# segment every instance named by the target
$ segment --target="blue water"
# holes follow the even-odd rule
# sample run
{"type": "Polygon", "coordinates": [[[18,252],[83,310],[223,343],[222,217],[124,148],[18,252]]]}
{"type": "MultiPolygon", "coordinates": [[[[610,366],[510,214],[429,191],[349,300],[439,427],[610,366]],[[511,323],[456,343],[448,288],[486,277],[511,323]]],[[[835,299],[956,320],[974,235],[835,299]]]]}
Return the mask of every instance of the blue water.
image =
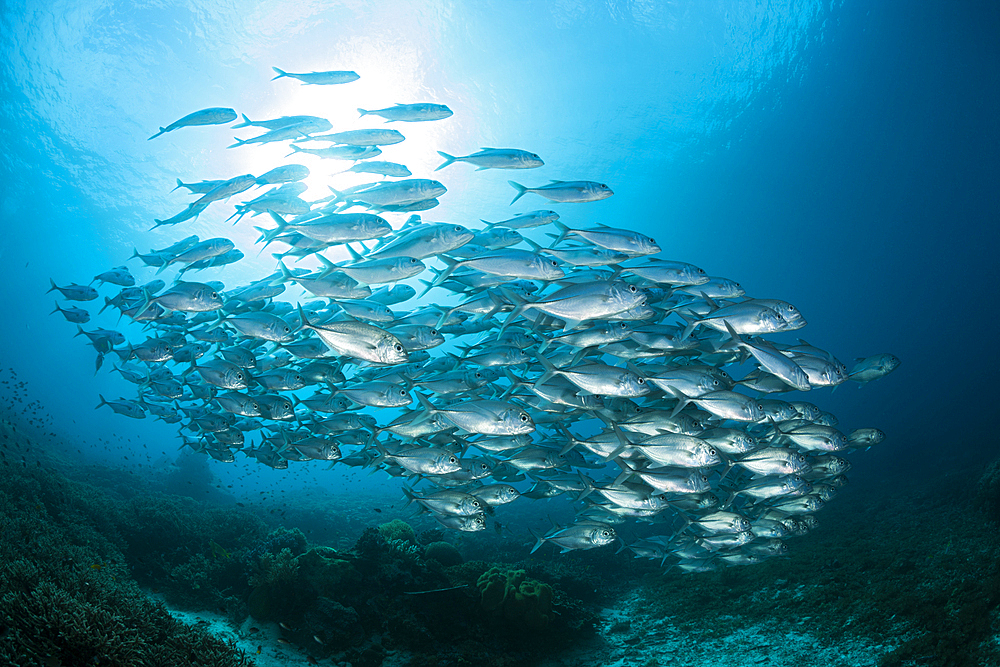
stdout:
{"type": "MultiPolygon", "coordinates": [[[[176,451],[175,428],[149,419],[138,423],[95,408],[99,396],[127,395],[132,386],[104,371],[94,375],[94,353],[52,309],[49,281],[87,283],[94,274],[124,263],[135,247],[144,252],[191,234],[230,236],[249,258],[228,270],[201,274],[234,285],[272,271],[271,259],[250,251],[256,234],[247,222],[228,228],[221,209],[178,227],[147,231],[155,218],[171,216],[186,204],[173,181],[221,178],[269,169],[284,154],[279,147],[226,149],[234,133],[223,127],[188,128],[146,141],[157,128],[199,108],[228,105],[255,119],[297,113],[328,117],[336,130],[363,127],[354,110],[417,100],[444,103],[456,112],[449,120],[403,127],[408,140],[383,154],[426,177],[439,162],[435,149],[461,155],[482,146],[515,146],[537,152],[547,164],[523,177],[535,185],[551,178],[600,180],[615,189],[611,200],[560,209],[570,226],[617,225],[654,235],[669,256],[741,282],[752,296],[784,299],[798,306],[810,323],[800,335],[846,361],[888,351],[904,361],[899,370],[875,384],[814,392],[810,399],[838,415],[845,426],[879,426],[889,437],[878,449],[854,458],[855,475],[872,479],[902,469],[918,471],[994,454],[997,352],[993,334],[1000,305],[997,262],[998,6],[984,2],[538,2],[150,3],[144,2],[4,2],[0,31],[2,45],[0,299],[0,364],[14,370],[51,420],[45,427],[93,461],[120,462],[146,442],[142,464],[176,451]],[[286,79],[270,82],[272,65],[291,71],[354,69],[363,78],[347,86],[305,87],[286,79]]],[[[511,195],[505,171],[476,172],[461,163],[438,173],[450,191],[425,219],[470,223],[507,217],[511,195]]],[[[287,485],[345,483],[336,471],[304,466],[277,473],[240,459],[238,471],[213,463],[215,474],[287,485]]],[[[306,198],[325,196],[323,177],[313,177],[306,198]]],[[[110,311],[90,325],[115,324],[110,311]]],[[[381,484],[372,476],[352,484],[381,484]]]]}

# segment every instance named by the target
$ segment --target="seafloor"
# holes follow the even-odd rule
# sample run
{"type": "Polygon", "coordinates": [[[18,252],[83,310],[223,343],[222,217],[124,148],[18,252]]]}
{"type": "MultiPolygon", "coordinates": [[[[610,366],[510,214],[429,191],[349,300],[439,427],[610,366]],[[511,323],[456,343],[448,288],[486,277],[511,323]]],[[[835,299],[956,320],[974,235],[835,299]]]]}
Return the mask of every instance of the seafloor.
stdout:
{"type": "Polygon", "coordinates": [[[241,502],[223,492],[197,458],[154,477],[108,467],[75,464],[56,452],[72,450],[35,434],[38,426],[18,413],[0,422],[0,664],[125,666],[325,664],[358,667],[571,665],[575,666],[910,665],[1000,665],[998,604],[1000,600],[1000,465],[979,466],[921,479],[898,475],[874,488],[852,484],[821,514],[821,527],[793,542],[789,557],[709,573],[684,575],[611,548],[560,555],[547,548],[529,557],[530,536],[516,529],[465,536],[440,530],[413,530],[404,514],[375,513],[369,500],[352,495],[305,493],[298,498],[241,502]]]}

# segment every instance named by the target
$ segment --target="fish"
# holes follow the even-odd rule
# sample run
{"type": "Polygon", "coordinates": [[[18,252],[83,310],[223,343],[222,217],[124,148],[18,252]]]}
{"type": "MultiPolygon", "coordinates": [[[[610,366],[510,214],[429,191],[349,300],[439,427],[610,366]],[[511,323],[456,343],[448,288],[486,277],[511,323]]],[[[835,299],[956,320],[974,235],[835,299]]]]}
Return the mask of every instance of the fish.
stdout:
{"type": "Polygon", "coordinates": [[[271,68],[278,75],[270,79],[273,81],[280,78],[293,78],[298,80],[307,85],[336,85],[348,83],[358,80],[360,77],[356,72],[340,70],[303,73],[293,73],[284,71],[276,67],[271,68]]]}
{"type": "Polygon", "coordinates": [[[56,301],[54,310],[49,314],[61,313],[67,321],[79,324],[84,324],[90,322],[90,314],[88,311],[75,307],[61,308],[56,301]]]}
{"type": "Polygon", "coordinates": [[[526,187],[513,181],[507,181],[518,192],[511,202],[511,206],[526,194],[531,193],[539,195],[551,201],[563,203],[580,203],[603,200],[615,194],[607,185],[590,181],[571,181],[551,180],[549,184],[533,188],[526,187]]]}
{"type": "Polygon", "coordinates": [[[315,141],[329,141],[336,144],[340,144],[364,147],[373,146],[384,146],[396,144],[406,140],[400,132],[392,129],[363,129],[361,130],[352,130],[310,137],[309,139],[315,141]]]}
{"type": "Polygon", "coordinates": [[[46,293],[56,290],[60,292],[64,299],[75,301],[88,301],[96,299],[99,296],[97,290],[90,286],[80,285],[72,283],[64,287],[59,287],[50,278],[50,288],[46,293]]]}
{"type": "Polygon", "coordinates": [[[454,114],[446,105],[430,103],[400,104],[398,103],[394,106],[376,110],[357,109],[361,117],[369,115],[377,115],[383,118],[388,122],[398,121],[403,122],[419,122],[446,119],[454,114]]]}
{"type": "MultiPolygon", "coordinates": [[[[178,426],[180,447],[229,465],[240,451],[250,462],[281,471],[320,465],[408,478],[402,495],[447,530],[478,534],[491,520],[498,533],[517,535],[518,507],[540,500],[571,503],[575,512],[522,548],[534,552],[550,542],[562,552],[604,548],[642,522],[643,537],[628,544],[633,554],[685,572],[758,563],[780,555],[818,524],[813,515],[835,499],[855,456],[887,439],[874,425],[854,428],[793,391],[818,395],[849,380],[864,384],[888,375],[900,362],[890,353],[863,358],[850,373],[831,347],[778,341],[776,335],[808,326],[803,313],[787,301],[751,293],[738,282],[681,259],[666,259],[660,244],[641,230],[565,221],[553,210],[532,210],[502,220],[463,211],[459,221],[432,222],[416,214],[447,201],[448,187],[439,180],[416,177],[402,164],[369,160],[340,171],[386,177],[305,200],[321,175],[300,164],[263,165],[261,175],[176,183],[196,198],[178,215],[154,222],[162,234],[212,208],[256,220],[258,263],[276,259],[256,275],[230,238],[190,236],[130,258],[140,261],[95,276],[90,285],[50,286],[69,301],[99,300],[129,324],[76,331],[97,352],[96,367],[125,381],[130,396],[97,404],[131,418],[152,417],[178,426]],[[209,268],[220,279],[195,282],[184,277],[209,268]]],[[[235,127],[261,127],[264,133],[236,144],[275,143],[297,153],[358,161],[406,139],[394,129],[332,131],[328,120],[299,114],[254,121],[245,115],[235,127]]],[[[485,148],[466,155],[444,153],[436,171],[460,161],[482,170],[540,168],[539,156],[520,149],[485,148]]],[[[615,193],[599,181],[556,181],[532,189],[509,180],[517,199],[530,192],[560,204],[602,201],[615,193]]],[[[417,104],[367,111],[393,123],[435,120],[453,115],[444,105],[417,104]]],[[[322,86],[356,79],[355,72],[276,72],[281,77],[322,86]]],[[[92,313],[56,304],[56,312],[82,326],[92,313]]],[[[205,215],[198,223],[211,228],[221,217],[205,215]]]]}
{"type": "Polygon", "coordinates": [[[478,171],[488,169],[525,169],[542,167],[544,163],[537,154],[519,149],[499,148],[482,148],[478,152],[463,156],[454,156],[439,150],[438,154],[446,160],[434,170],[438,171],[457,161],[465,162],[475,165],[478,171]]]}
{"type": "Polygon", "coordinates": [[[160,127],[158,132],[148,138],[151,140],[165,133],[184,127],[224,124],[237,119],[237,115],[234,109],[222,107],[212,107],[193,112],[172,123],[165,127],[160,127]]]}
{"type": "Polygon", "coordinates": [[[302,181],[310,175],[310,171],[306,166],[295,164],[290,164],[274,168],[263,174],[254,180],[257,185],[266,185],[302,181]]]}
{"type": "Polygon", "coordinates": [[[860,358],[856,359],[857,363],[847,376],[847,378],[858,383],[862,386],[874,380],[878,379],[887,375],[900,366],[901,362],[897,357],[888,353],[884,353],[864,358],[860,358]]]}

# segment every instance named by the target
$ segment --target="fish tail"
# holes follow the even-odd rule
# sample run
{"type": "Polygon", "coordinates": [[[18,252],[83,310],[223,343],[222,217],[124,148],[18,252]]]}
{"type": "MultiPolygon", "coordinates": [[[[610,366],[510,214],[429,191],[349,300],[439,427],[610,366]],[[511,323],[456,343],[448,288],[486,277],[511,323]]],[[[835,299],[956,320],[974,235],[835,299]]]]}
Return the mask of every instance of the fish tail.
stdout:
{"type": "Polygon", "coordinates": [[[616,478],[612,485],[613,486],[618,486],[635,473],[635,469],[629,466],[620,456],[614,458],[614,462],[622,469],[622,473],[616,478]]]}
{"type": "Polygon", "coordinates": [[[99,310],[99,314],[104,312],[108,307],[112,305],[112,301],[109,297],[105,296],[104,298],[105,302],[105,305],[99,310]]]}
{"type": "Polygon", "coordinates": [[[303,149],[300,148],[294,144],[290,144],[290,149],[291,147],[292,152],[286,155],[285,157],[289,157],[293,155],[298,152],[303,152],[303,149]]]}
{"type": "Polygon", "coordinates": [[[207,327],[206,331],[210,331],[215,329],[222,325],[226,320],[226,319],[221,309],[216,311],[217,317],[216,321],[207,327]]]}
{"type": "Polygon", "coordinates": [[[678,414],[691,402],[689,398],[674,388],[672,387],[667,387],[667,392],[679,401],[677,405],[671,413],[670,418],[674,418],[678,414]]]}
{"type": "Polygon", "coordinates": [[[242,140],[236,137],[234,137],[234,139],[236,143],[230,144],[232,145],[227,146],[227,148],[231,148],[240,146],[246,144],[247,142],[246,140],[242,140]]]}
{"type": "Polygon", "coordinates": [[[81,326],[78,323],[77,327],[78,331],[73,337],[76,337],[85,333],[81,326]]]}
{"type": "Polygon", "coordinates": [[[432,283],[422,292],[418,296],[418,298],[426,293],[433,287],[442,284],[454,271],[461,263],[461,261],[440,254],[437,258],[446,264],[446,268],[440,273],[436,277],[432,283]]]}
{"type": "Polygon", "coordinates": [[[243,122],[232,126],[233,129],[241,128],[243,127],[252,126],[253,122],[249,119],[247,115],[242,113],[243,122]]]}
{"type": "Polygon", "coordinates": [[[545,537],[535,532],[533,529],[529,528],[529,532],[536,540],[535,544],[529,553],[529,555],[534,553],[536,551],[543,545],[545,541],[545,537]]]}
{"type": "Polygon", "coordinates": [[[564,224],[556,220],[552,223],[558,228],[560,232],[558,236],[556,236],[554,241],[551,247],[554,247],[560,244],[571,230],[564,224]]]}
{"type": "Polygon", "coordinates": [[[185,186],[181,180],[181,179],[177,178],[176,180],[177,184],[170,192],[172,192],[180,188],[185,186]]]}
{"type": "Polygon", "coordinates": [[[509,302],[516,306],[511,313],[504,321],[501,325],[497,335],[498,336],[502,335],[508,326],[514,322],[517,318],[521,317],[525,310],[533,306],[512,291],[504,287],[500,287],[500,291],[509,302]]]}
{"type": "Polygon", "coordinates": [[[54,302],[55,309],[49,314],[53,314],[57,312],[61,312],[62,309],[59,307],[57,302],[54,302]]]}
{"type": "Polygon", "coordinates": [[[512,205],[525,194],[528,192],[528,188],[513,181],[509,179],[508,183],[517,190],[517,194],[511,202],[510,205],[512,205]]]}
{"type": "Polygon", "coordinates": [[[107,401],[104,398],[99,392],[100,403],[95,408],[95,410],[105,405],[108,405],[107,401]]]}
{"type": "Polygon", "coordinates": [[[163,134],[168,131],[163,127],[159,127],[159,131],[155,134],[148,138],[148,140],[151,140],[163,134]]]}
{"type": "Polygon", "coordinates": [[[559,370],[545,357],[539,354],[538,359],[545,369],[545,371],[542,375],[536,382],[536,384],[543,384],[554,376],[559,370]]]}
{"type": "Polygon", "coordinates": [[[577,496],[576,500],[581,501],[593,492],[596,488],[592,480],[584,475],[581,471],[577,471],[584,488],[584,490],[577,496]]]}
{"type": "Polygon", "coordinates": [[[681,340],[683,341],[690,337],[696,327],[698,323],[696,320],[687,318],[681,313],[677,313],[687,324],[681,335],[681,340]]]}
{"type": "Polygon", "coordinates": [[[300,319],[300,328],[304,328],[313,327],[309,321],[301,304],[298,304],[298,312],[300,319]]]}
{"type": "Polygon", "coordinates": [[[446,167],[451,164],[459,158],[453,156],[441,151],[437,151],[438,154],[446,160],[439,166],[433,171],[437,171],[446,167]]]}
{"type": "Polygon", "coordinates": [[[358,113],[359,111],[360,117],[363,117],[372,113],[374,112],[367,110],[361,108],[357,108],[358,113]]]}
{"type": "Polygon", "coordinates": [[[276,72],[277,76],[273,77],[270,81],[276,80],[276,79],[289,76],[286,72],[276,67],[272,66],[272,70],[276,72]]]}

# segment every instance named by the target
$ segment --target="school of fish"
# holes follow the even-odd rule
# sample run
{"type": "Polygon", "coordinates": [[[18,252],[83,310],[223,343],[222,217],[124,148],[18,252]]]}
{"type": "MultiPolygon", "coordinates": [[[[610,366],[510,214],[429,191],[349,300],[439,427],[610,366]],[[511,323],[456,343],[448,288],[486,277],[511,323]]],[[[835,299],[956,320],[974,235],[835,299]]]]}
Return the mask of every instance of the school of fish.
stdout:
{"type": "MultiPolygon", "coordinates": [[[[875,427],[841,431],[836,417],[793,393],[882,378],[901,363],[891,353],[865,357],[850,371],[832,353],[801,340],[791,345],[766,336],[801,329],[807,321],[795,306],[779,299],[750,297],[735,280],[710,275],[690,263],[662,258],[656,239],[611,225],[572,229],[555,210],[531,210],[497,221],[427,222],[415,213],[433,209],[448,189],[439,180],[415,177],[405,165],[376,160],[382,147],[404,141],[402,132],[384,127],[333,132],[330,121],[308,115],[253,121],[245,116],[234,128],[257,128],[261,134],[237,141],[230,148],[285,141],[296,158],[345,160],[350,172],[381,177],[312,202],[302,198],[309,167],[286,163],[258,176],[243,174],[223,181],[176,182],[195,197],[182,212],[153,226],[178,225],[255,187],[268,188],[236,205],[232,218],[261,215],[259,246],[278,250],[276,271],[244,286],[192,281],[192,273],[241,261],[244,256],[230,239],[188,236],[167,247],[133,255],[138,270],[157,274],[177,269],[173,282],[154,277],[141,285],[126,265],[96,275],[90,284],[50,285],[69,303],[102,302],[153,333],[132,342],[116,329],[84,329],[93,313],[74,304],[55,307],[97,351],[97,370],[109,356],[111,370],[133,385],[134,398],[100,399],[99,406],[138,420],[148,415],[179,426],[182,445],[227,463],[239,452],[275,469],[312,461],[377,469],[405,479],[406,499],[451,530],[479,532],[504,504],[565,495],[577,508],[574,522],[537,535],[532,553],[548,542],[564,551],[602,547],[618,540],[616,525],[644,521],[648,536],[626,545],[636,554],[692,572],[756,562],[787,552],[785,540],[814,528],[816,514],[846,482],[847,452],[877,445],[886,435],[875,427]],[[291,284],[316,298],[303,304],[281,299],[291,284]],[[322,253],[332,247],[347,248],[352,261],[335,263],[322,253]],[[305,257],[320,261],[314,272],[294,266],[305,257]],[[746,363],[754,368],[738,380],[730,374],[746,363]]],[[[533,194],[560,205],[598,201],[614,195],[604,183],[574,179],[530,187],[511,181],[513,202],[533,194]]],[[[459,161],[485,169],[531,169],[544,165],[540,156],[523,149],[485,148],[460,157],[441,152],[443,169],[459,161]]],[[[453,115],[445,104],[415,103],[358,112],[393,122],[433,122],[453,115]]],[[[183,117],[149,138],[186,127],[231,123],[239,117],[232,108],[208,108],[183,117]]],[[[276,76],[314,85],[346,85],[360,77],[349,71],[291,73],[275,68],[276,76]]]]}

